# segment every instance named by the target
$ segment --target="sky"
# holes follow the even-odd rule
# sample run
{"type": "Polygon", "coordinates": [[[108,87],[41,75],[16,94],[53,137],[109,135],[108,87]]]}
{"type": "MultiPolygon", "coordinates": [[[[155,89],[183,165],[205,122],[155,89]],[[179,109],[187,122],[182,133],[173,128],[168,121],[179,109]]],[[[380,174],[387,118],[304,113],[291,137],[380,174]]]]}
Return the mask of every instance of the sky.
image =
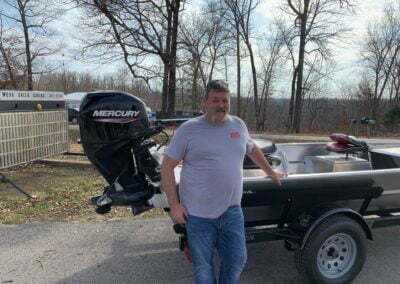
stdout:
{"type": "MultiPolygon", "coordinates": [[[[353,28],[350,38],[350,43],[346,45],[341,44],[333,47],[334,58],[337,63],[338,72],[335,75],[338,81],[353,82],[360,76],[360,63],[359,61],[360,49],[357,45],[362,39],[366,31],[369,22],[379,19],[382,14],[384,3],[391,2],[398,2],[395,0],[358,0],[356,10],[356,14],[346,18],[345,22],[353,28]]],[[[94,73],[95,75],[112,73],[124,66],[123,62],[112,64],[103,65],[93,62],[87,62],[75,57],[80,51],[79,37],[83,36],[83,32],[78,27],[80,17],[82,16],[79,10],[70,10],[63,15],[58,21],[54,22],[52,27],[58,34],[58,40],[62,40],[64,48],[61,55],[57,55],[54,59],[64,63],[64,69],[73,71],[94,73]]],[[[270,24],[275,16],[279,16],[280,11],[279,6],[287,0],[263,0],[256,10],[254,26],[257,31],[267,31],[270,24]]],[[[202,0],[194,0],[186,7],[188,11],[192,10],[196,11],[202,0]]],[[[231,74],[227,81],[233,82],[230,87],[235,86],[235,71],[229,73],[231,74]]],[[[250,74],[250,66],[248,62],[244,62],[244,74],[250,74]]],[[[283,94],[288,92],[282,84],[280,92],[283,94]]],[[[250,80],[244,78],[243,85],[249,84],[250,80]]],[[[257,49],[257,44],[254,45],[257,49]]]]}

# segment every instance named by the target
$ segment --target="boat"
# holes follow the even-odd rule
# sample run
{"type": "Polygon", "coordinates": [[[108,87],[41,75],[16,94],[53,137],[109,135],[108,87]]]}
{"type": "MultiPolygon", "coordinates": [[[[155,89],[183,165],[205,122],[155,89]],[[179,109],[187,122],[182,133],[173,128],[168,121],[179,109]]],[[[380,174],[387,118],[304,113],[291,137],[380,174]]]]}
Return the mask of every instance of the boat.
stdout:
{"type": "MultiPolygon", "coordinates": [[[[248,242],[273,241],[282,240],[286,249],[294,251],[296,267],[305,280],[314,283],[347,283],[353,280],[361,270],[367,256],[366,242],[373,239],[373,229],[378,227],[400,225],[400,141],[365,141],[349,135],[337,133],[330,135],[330,143],[288,143],[276,144],[267,139],[253,138],[254,142],[259,146],[267,159],[274,167],[288,174],[279,187],[249,160],[245,159],[243,166],[244,173],[242,206],[245,218],[246,238],[248,242]]],[[[181,123],[182,119],[159,120],[151,123],[147,115],[145,103],[131,94],[114,91],[95,91],[87,94],[81,104],[79,114],[79,121],[82,145],[88,158],[107,181],[108,185],[99,196],[93,197],[91,201],[98,213],[105,214],[110,211],[112,206],[132,206],[132,214],[136,215],[155,207],[169,210],[167,201],[160,185],[160,167],[163,147],[154,140],[155,135],[169,136],[164,127],[172,123],[181,123]]],[[[174,224],[173,228],[179,236],[179,246],[190,259],[184,225],[174,224]]],[[[181,167],[176,167],[175,176],[178,184],[181,167]]]]}

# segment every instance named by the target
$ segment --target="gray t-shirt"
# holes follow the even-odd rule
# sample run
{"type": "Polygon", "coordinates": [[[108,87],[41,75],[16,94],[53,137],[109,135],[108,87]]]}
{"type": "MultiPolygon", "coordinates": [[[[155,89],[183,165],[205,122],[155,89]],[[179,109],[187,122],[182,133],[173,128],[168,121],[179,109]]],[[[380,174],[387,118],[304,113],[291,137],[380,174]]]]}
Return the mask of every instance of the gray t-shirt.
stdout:
{"type": "Polygon", "coordinates": [[[254,144],[249,136],[247,128],[245,124],[240,118],[233,116],[229,116],[226,122],[221,125],[216,126],[209,123],[203,115],[190,120],[181,125],[177,130],[164,154],[177,161],[183,161],[179,189],[180,202],[187,209],[189,214],[194,216],[206,218],[216,218],[223,214],[227,208],[233,205],[240,205],[243,189],[243,161],[246,153],[249,153],[253,149],[254,144]]]}

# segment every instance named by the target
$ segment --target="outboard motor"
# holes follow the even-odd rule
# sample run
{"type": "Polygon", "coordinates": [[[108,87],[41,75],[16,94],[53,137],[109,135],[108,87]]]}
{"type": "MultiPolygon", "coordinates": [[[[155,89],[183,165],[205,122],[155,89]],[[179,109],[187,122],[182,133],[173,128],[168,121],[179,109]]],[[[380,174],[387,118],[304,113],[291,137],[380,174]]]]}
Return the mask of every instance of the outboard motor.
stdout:
{"type": "Polygon", "coordinates": [[[95,91],[87,94],[80,107],[79,122],[81,139],[84,150],[88,158],[109,184],[104,190],[103,195],[91,198],[92,204],[97,205],[96,212],[103,214],[109,212],[112,205],[132,206],[133,214],[138,214],[153,207],[148,201],[157,189],[151,183],[160,181],[159,161],[148,150],[156,145],[150,137],[161,132],[162,128],[151,128],[146,110],[145,103],[138,98],[130,94],[116,91],[95,91]]]}

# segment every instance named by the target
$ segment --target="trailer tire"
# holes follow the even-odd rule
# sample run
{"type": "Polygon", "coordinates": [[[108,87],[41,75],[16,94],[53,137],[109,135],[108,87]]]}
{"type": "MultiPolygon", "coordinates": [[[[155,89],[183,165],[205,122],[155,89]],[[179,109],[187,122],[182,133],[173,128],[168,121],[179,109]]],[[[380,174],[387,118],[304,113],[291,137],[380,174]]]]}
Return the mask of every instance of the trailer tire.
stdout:
{"type": "Polygon", "coordinates": [[[314,229],[302,249],[298,249],[295,253],[295,261],[297,269],[302,276],[311,283],[325,283],[330,284],[345,283],[349,283],[356,277],[363,267],[366,257],[366,238],[365,233],[361,226],[354,220],[340,214],[329,217],[314,229]]]}

